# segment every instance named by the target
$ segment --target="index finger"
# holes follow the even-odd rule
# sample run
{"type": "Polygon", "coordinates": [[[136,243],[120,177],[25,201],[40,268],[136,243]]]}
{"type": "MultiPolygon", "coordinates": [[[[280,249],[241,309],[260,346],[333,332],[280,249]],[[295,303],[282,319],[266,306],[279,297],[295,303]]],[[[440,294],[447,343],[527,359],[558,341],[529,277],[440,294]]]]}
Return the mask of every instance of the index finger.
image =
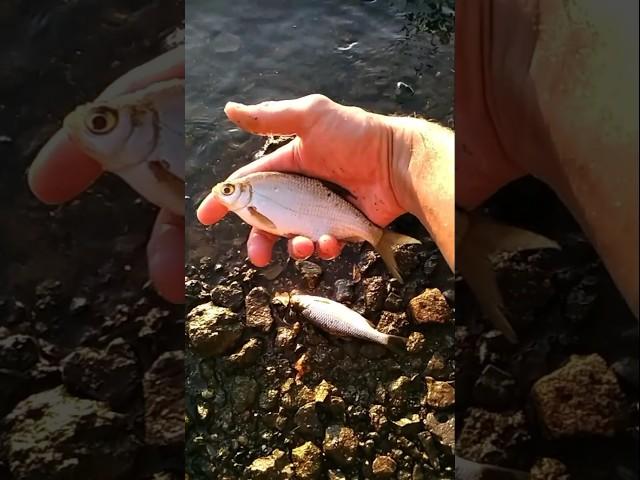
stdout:
{"type": "MultiPolygon", "coordinates": [[[[44,203],[55,204],[65,202],[76,196],[92,184],[103,172],[101,165],[70,142],[62,128],[52,136],[37,154],[28,172],[28,184],[35,196],[44,203]]],[[[136,90],[156,82],[173,78],[179,78],[184,77],[184,47],[178,47],[132,70],[111,84],[98,98],[105,98],[136,90]]]]}

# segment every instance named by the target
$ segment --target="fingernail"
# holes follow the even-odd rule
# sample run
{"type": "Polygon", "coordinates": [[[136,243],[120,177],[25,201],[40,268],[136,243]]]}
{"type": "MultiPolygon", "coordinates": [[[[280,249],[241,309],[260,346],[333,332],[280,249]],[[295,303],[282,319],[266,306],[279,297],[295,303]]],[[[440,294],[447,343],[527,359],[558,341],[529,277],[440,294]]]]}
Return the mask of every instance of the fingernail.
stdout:
{"type": "Polygon", "coordinates": [[[241,109],[247,106],[243,104],[236,102],[230,101],[226,103],[225,107],[225,111],[229,108],[236,108],[241,109]]]}

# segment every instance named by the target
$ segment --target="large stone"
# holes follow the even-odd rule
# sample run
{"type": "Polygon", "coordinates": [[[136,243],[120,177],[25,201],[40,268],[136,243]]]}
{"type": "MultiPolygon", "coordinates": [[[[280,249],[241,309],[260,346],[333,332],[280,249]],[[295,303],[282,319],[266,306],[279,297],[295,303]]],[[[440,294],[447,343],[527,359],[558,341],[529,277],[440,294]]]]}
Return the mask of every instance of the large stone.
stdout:
{"type": "Polygon", "coordinates": [[[623,413],[624,397],[614,373],[598,354],[584,356],[573,355],[566,365],[537,381],[532,388],[531,395],[542,428],[547,437],[555,439],[591,435],[613,436],[622,426],[621,421],[623,413]]]}
{"type": "Polygon", "coordinates": [[[140,374],[136,354],[129,344],[125,342],[121,337],[112,341],[105,350],[83,347],[77,349],[63,359],[61,364],[63,382],[69,391],[78,396],[107,402],[115,409],[127,403],[140,384],[140,374]]]}
{"type": "Polygon", "coordinates": [[[453,386],[447,382],[442,381],[438,381],[428,376],[426,380],[427,390],[424,402],[425,404],[435,408],[447,408],[455,404],[455,390],[453,386]]]}
{"type": "Polygon", "coordinates": [[[243,290],[237,282],[233,282],[230,286],[222,285],[218,285],[213,288],[210,293],[211,301],[216,305],[229,308],[236,311],[241,307],[244,299],[243,290]]]}
{"type": "Polygon", "coordinates": [[[246,315],[246,325],[249,327],[255,328],[264,332],[268,332],[273,324],[273,320],[270,306],[271,298],[268,292],[263,287],[256,287],[251,290],[245,299],[246,315]]]}
{"type": "Polygon", "coordinates": [[[446,299],[440,290],[436,288],[428,288],[421,294],[413,298],[409,304],[409,309],[414,320],[419,324],[430,323],[446,323],[451,321],[453,317],[451,309],[446,299]]]}
{"type": "Polygon", "coordinates": [[[145,405],[145,439],[148,444],[157,445],[177,445],[184,441],[184,351],[173,351],[164,353],[156,360],[145,374],[143,382],[145,405]]]}
{"type": "Polygon", "coordinates": [[[292,459],[296,475],[301,480],[316,480],[321,478],[323,462],[322,452],[313,442],[307,442],[292,450],[292,459]]]}
{"type": "Polygon", "coordinates": [[[87,399],[82,399],[69,395],[63,386],[32,395],[21,402],[4,419],[6,463],[14,478],[22,480],[59,480],[87,478],[106,480],[130,478],[139,445],[131,430],[131,424],[127,416],[110,411],[106,403],[87,399]]]}
{"type": "Polygon", "coordinates": [[[377,456],[374,460],[372,466],[372,471],[374,478],[381,479],[389,479],[395,474],[397,466],[396,462],[391,457],[387,456],[377,456]]]}
{"type": "Polygon", "coordinates": [[[268,456],[256,458],[245,470],[245,474],[248,479],[255,480],[278,480],[282,478],[282,471],[288,463],[287,455],[282,450],[276,449],[268,456]]]}
{"type": "Polygon", "coordinates": [[[242,334],[244,328],[238,315],[226,308],[216,306],[209,302],[195,307],[189,312],[187,320],[187,331],[190,342],[194,351],[201,355],[210,356],[220,355],[227,352],[236,345],[242,334]]]}
{"type": "Polygon", "coordinates": [[[357,459],[358,439],[355,433],[351,428],[339,425],[332,425],[326,428],[323,444],[323,448],[325,455],[338,465],[345,467],[353,464],[357,459]]]}

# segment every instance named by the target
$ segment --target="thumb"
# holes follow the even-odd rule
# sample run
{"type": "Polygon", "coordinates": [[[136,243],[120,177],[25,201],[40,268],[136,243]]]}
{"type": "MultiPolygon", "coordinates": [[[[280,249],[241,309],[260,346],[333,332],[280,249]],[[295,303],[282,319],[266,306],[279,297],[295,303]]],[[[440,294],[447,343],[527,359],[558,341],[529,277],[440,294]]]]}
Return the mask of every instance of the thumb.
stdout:
{"type": "Polygon", "coordinates": [[[225,113],[229,119],[241,128],[255,134],[264,135],[303,135],[315,122],[319,115],[323,114],[329,108],[335,104],[324,95],[314,94],[296,99],[277,101],[269,101],[254,105],[245,105],[233,102],[228,102],[225,107],[225,113]]]}

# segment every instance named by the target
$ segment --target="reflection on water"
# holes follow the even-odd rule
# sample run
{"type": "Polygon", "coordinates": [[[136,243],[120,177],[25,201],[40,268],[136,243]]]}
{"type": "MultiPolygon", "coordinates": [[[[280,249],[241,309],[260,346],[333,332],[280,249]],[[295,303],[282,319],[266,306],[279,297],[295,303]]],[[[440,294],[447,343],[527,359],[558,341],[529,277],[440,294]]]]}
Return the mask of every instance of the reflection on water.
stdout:
{"type": "Polygon", "coordinates": [[[239,130],[225,118],[223,111],[224,104],[230,100],[248,103],[297,97],[312,93],[322,93],[339,102],[356,105],[381,113],[415,113],[450,124],[453,110],[453,44],[436,46],[428,33],[412,34],[407,38],[407,21],[405,13],[396,5],[386,2],[352,2],[332,1],[303,3],[287,0],[269,1],[268,8],[258,7],[255,1],[212,2],[208,0],[190,0],[187,4],[186,38],[187,66],[186,104],[188,156],[187,165],[188,223],[191,227],[189,252],[192,257],[214,256],[218,248],[227,248],[244,238],[248,230],[237,218],[229,218],[207,233],[198,225],[192,212],[211,186],[251,159],[261,140],[239,130]],[[410,87],[398,86],[399,81],[410,87]]]}

